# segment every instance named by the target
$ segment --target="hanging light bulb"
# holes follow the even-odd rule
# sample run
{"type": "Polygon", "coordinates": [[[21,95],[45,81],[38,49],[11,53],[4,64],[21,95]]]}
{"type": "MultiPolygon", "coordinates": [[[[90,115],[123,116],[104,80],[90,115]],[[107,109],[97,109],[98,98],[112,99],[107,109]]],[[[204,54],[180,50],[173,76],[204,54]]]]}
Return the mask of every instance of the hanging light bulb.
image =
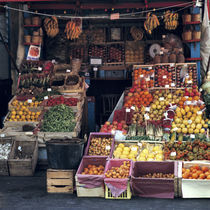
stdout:
{"type": "Polygon", "coordinates": [[[114,8],[112,8],[112,11],[114,11],[114,8]]]}
{"type": "Polygon", "coordinates": [[[66,14],[66,10],[64,10],[64,14],[66,14]]]}

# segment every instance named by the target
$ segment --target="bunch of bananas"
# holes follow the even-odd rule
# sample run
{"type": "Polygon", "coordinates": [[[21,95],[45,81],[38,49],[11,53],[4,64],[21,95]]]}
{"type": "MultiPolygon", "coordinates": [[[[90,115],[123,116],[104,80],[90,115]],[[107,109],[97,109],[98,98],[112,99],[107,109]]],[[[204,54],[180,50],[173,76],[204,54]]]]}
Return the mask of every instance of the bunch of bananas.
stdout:
{"type": "Polygon", "coordinates": [[[131,36],[132,34],[133,39],[137,41],[138,40],[142,40],[143,36],[143,31],[140,29],[134,26],[132,26],[130,30],[131,36]]]}
{"type": "Polygon", "coordinates": [[[152,30],[156,28],[160,25],[159,21],[156,15],[155,14],[151,14],[151,13],[150,11],[147,15],[147,18],[145,22],[144,23],[144,27],[147,32],[147,33],[152,34],[152,30]]]}
{"type": "Polygon", "coordinates": [[[178,24],[178,17],[179,17],[178,13],[174,13],[169,10],[167,11],[166,11],[164,15],[165,29],[170,30],[175,30],[177,28],[178,24]]]}
{"type": "Polygon", "coordinates": [[[53,38],[54,37],[59,33],[58,21],[56,17],[54,16],[50,17],[45,18],[44,23],[44,27],[46,32],[48,36],[53,38]]]}
{"type": "Polygon", "coordinates": [[[80,25],[79,25],[73,21],[69,21],[68,23],[67,21],[66,27],[64,33],[65,31],[67,39],[71,39],[71,40],[79,38],[79,36],[82,32],[80,25]]]}

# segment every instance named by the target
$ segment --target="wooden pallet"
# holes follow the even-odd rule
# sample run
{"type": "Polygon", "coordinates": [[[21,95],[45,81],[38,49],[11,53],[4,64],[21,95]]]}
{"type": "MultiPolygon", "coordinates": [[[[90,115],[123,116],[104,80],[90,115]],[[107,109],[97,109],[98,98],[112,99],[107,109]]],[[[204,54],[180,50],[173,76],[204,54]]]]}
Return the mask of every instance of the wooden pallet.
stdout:
{"type": "Polygon", "coordinates": [[[48,169],[47,172],[47,192],[50,193],[66,193],[73,194],[74,184],[74,170],[60,170],[48,169]]]}

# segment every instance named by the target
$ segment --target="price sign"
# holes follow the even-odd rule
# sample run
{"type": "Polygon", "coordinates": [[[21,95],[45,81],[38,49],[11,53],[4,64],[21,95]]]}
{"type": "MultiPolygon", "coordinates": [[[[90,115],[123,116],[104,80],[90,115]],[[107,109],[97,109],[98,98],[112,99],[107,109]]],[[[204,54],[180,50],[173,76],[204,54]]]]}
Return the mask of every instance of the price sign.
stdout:
{"type": "Polygon", "coordinates": [[[5,134],[0,134],[0,137],[3,138],[5,137],[5,134]]]}
{"type": "Polygon", "coordinates": [[[67,68],[66,73],[70,73],[72,71],[68,69],[67,68]]]}
{"type": "Polygon", "coordinates": [[[187,106],[188,105],[191,105],[191,101],[186,101],[187,106]]]}
{"type": "Polygon", "coordinates": [[[141,78],[143,78],[145,76],[141,74],[140,77],[141,78]]]}
{"type": "Polygon", "coordinates": [[[148,67],[149,70],[153,69],[151,68],[153,67],[148,67]]]}
{"type": "Polygon", "coordinates": [[[188,84],[191,84],[192,82],[192,80],[187,81],[188,84]]]}
{"type": "Polygon", "coordinates": [[[192,120],[188,120],[188,123],[191,124],[192,122],[192,120]]]}
{"type": "Polygon", "coordinates": [[[146,78],[146,81],[150,81],[150,78],[146,78]]]}
{"type": "Polygon", "coordinates": [[[145,110],[145,111],[150,112],[150,107],[146,107],[145,110]]]}
{"type": "Polygon", "coordinates": [[[195,138],[195,136],[196,135],[192,134],[191,133],[190,138],[195,138]]]}
{"type": "Polygon", "coordinates": [[[185,96],[186,99],[190,98],[188,97],[190,96],[185,96]]]}
{"type": "Polygon", "coordinates": [[[175,64],[170,64],[170,67],[173,67],[174,65],[175,64]]]}
{"type": "Polygon", "coordinates": [[[145,114],[144,116],[146,120],[149,120],[150,118],[148,114],[145,114]]]}
{"type": "Polygon", "coordinates": [[[170,156],[174,156],[172,157],[176,156],[176,152],[172,152],[171,151],[170,156]]]}
{"type": "Polygon", "coordinates": [[[38,67],[38,70],[41,71],[42,71],[42,67],[38,67]]]}
{"type": "Polygon", "coordinates": [[[115,20],[120,18],[120,14],[118,13],[114,13],[110,15],[110,20],[115,20]]]}
{"type": "Polygon", "coordinates": [[[28,99],[28,103],[32,103],[32,99],[28,99]]]}
{"type": "Polygon", "coordinates": [[[94,66],[93,71],[97,72],[95,71],[98,71],[98,69],[99,68],[95,67],[94,66]]]}
{"type": "Polygon", "coordinates": [[[160,97],[159,99],[160,101],[164,101],[164,97],[160,97]]]}
{"type": "Polygon", "coordinates": [[[202,111],[198,111],[197,113],[198,115],[202,115],[202,111]]]}
{"type": "Polygon", "coordinates": [[[140,147],[142,147],[142,143],[139,142],[138,145],[140,147]]]}
{"type": "Polygon", "coordinates": [[[176,126],[174,129],[173,127],[173,131],[177,131],[178,129],[176,126]]]}
{"type": "Polygon", "coordinates": [[[175,87],[175,83],[171,83],[171,87],[175,87]]]}
{"type": "Polygon", "coordinates": [[[18,146],[18,150],[21,151],[22,151],[22,147],[20,146],[18,146]]]}
{"type": "Polygon", "coordinates": [[[169,85],[165,85],[165,88],[169,88],[169,85]]]}
{"type": "Polygon", "coordinates": [[[106,150],[110,150],[111,148],[108,144],[106,147],[106,150]]]}
{"type": "Polygon", "coordinates": [[[133,110],[135,110],[135,107],[133,106],[130,108],[133,110]]]}
{"type": "Polygon", "coordinates": [[[137,147],[133,147],[132,146],[131,151],[137,151],[137,147]]]}
{"type": "Polygon", "coordinates": [[[53,90],[51,88],[47,88],[47,91],[50,92],[53,90]]]}
{"type": "Polygon", "coordinates": [[[90,64],[93,65],[102,65],[102,59],[100,58],[90,58],[90,64]]]}
{"type": "Polygon", "coordinates": [[[166,79],[168,77],[165,75],[163,75],[163,79],[166,79]]]}
{"type": "Polygon", "coordinates": [[[48,96],[44,96],[44,100],[47,100],[48,98],[48,96]]]}
{"type": "Polygon", "coordinates": [[[128,108],[126,108],[126,112],[130,112],[130,109],[128,108]]]}

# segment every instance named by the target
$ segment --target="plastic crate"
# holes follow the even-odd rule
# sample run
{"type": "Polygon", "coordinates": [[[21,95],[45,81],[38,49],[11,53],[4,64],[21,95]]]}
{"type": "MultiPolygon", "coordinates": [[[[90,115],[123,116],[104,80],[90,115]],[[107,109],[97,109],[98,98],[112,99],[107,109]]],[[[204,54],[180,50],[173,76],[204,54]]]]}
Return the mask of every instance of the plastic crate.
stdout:
{"type": "Polygon", "coordinates": [[[122,193],[119,197],[114,197],[111,192],[111,191],[106,185],[105,183],[105,199],[131,199],[132,195],[129,181],[127,185],[127,190],[122,193]]]}

